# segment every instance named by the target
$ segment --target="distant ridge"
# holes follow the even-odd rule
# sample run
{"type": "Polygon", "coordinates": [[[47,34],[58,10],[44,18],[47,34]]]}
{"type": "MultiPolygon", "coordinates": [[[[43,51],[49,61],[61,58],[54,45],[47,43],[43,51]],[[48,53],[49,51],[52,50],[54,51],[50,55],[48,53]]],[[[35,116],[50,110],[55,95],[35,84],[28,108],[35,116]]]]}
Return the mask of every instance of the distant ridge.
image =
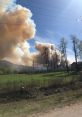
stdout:
{"type": "Polygon", "coordinates": [[[5,60],[1,60],[0,63],[0,69],[5,69],[10,71],[11,74],[11,72],[14,73],[12,72],[19,73],[26,73],[39,72],[43,72],[47,70],[46,67],[36,67],[30,66],[20,65],[14,64],[10,62],[5,60]]]}
{"type": "Polygon", "coordinates": [[[3,69],[7,69],[11,71],[24,72],[32,71],[33,69],[33,67],[32,67],[21,65],[14,64],[10,62],[5,60],[1,60],[0,63],[0,70],[2,68],[3,69]]]}

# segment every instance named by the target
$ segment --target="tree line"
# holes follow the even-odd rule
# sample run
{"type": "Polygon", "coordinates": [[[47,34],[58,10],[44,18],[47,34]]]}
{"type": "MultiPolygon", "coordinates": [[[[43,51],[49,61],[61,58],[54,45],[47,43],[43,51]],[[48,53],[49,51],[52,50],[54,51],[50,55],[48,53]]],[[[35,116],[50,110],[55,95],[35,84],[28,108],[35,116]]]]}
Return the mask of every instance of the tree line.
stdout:
{"type": "MultiPolygon", "coordinates": [[[[60,39],[60,42],[58,46],[57,50],[54,51],[56,52],[52,55],[52,59],[50,61],[49,55],[50,57],[49,53],[49,49],[45,47],[43,53],[41,55],[41,59],[44,59],[44,63],[43,63],[45,67],[46,65],[47,70],[51,69],[52,70],[57,70],[59,66],[59,69],[66,69],[64,70],[69,71],[68,55],[68,50],[67,52],[68,47],[68,43],[66,39],[64,37],[60,39]],[[56,51],[57,51],[58,49],[61,54],[59,58],[59,56],[56,51]]],[[[82,56],[82,40],[80,40],[77,36],[73,35],[69,36],[71,37],[72,50],[74,54],[75,62],[75,70],[78,71],[79,70],[78,65],[78,60],[80,60],[81,62],[82,56]]],[[[53,46],[52,48],[51,46],[51,50],[54,50],[53,46]]]]}

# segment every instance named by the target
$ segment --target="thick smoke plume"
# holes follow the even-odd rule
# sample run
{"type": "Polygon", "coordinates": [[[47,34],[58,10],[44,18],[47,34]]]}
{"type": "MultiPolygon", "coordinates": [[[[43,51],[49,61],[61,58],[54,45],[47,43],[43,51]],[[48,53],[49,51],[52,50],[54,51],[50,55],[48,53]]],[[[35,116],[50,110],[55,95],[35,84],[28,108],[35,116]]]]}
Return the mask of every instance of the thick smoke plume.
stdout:
{"type": "Polygon", "coordinates": [[[23,64],[27,65],[25,64],[31,65],[32,63],[32,59],[31,55],[29,51],[29,47],[30,47],[28,43],[27,42],[29,39],[34,37],[35,33],[35,25],[33,21],[32,19],[31,21],[32,14],[30,10],[19,5],[17,5],[15,4],[15,0],[1,0],[0,3],[0,60],[5,59],[10,61],[14,63],[23,64]]]}
{"type": "Polygon", "coordinates": [[[49,43],[44,43],[36,42],[35,47],[36,49],[42,53],[43,53],[45,48],[49,49],[50,50],[54,50],[54,45],[49,43]]]}
{"type": "Polygon", "coordinates": [[[46,63],[46,58],[49,62],[53,61],[54,63],[57,62],[59,63],[61,58],[61,54],[59,50],[57,49],[56,48],[53,44],[47,43],[42,43],[36,42],[35,47],[38,51],[37,54],[36,53],[34,58],[36,59],[34,60],[41,64],[45,63],[44,64],[46,63]]]}
{"type": "Polygon", "coordinates": [[[55,48],[53,44],[46,43],[42,43],[36,42],[35,47],[38,51],[34,53],[31,54],[29,50],[30,46],[28,42],[29,39],[34,37],[36,31],[36,27],[33,20],[31,19],[32,15],[31,11],[28,9],[16,4],[16,0],[0,0],[0,60],[7,60],[16,64],[20,64],[32,66],[33,65],[33,61],[36,61],[36,63],[41,64],[45,63],[46,61],[45,51],[49,52],[48,53],[48,57],[47,55],[48,60],[52,61],[54,58],[54,61],[57,57],[60,58],[60,52],[55,48]]]}

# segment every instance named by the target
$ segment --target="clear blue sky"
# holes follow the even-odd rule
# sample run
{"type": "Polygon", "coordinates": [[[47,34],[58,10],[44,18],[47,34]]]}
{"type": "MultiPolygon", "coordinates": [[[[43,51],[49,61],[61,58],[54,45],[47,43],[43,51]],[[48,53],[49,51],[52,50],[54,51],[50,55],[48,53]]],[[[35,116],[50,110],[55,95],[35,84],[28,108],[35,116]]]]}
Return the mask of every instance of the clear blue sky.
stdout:
{"type": "MultiPolygon", "coordinates": [[[[65,37],[67,39],[68,43],[68,48],[69,54],[71,53],[72,55],[71,48],[70,39],[70,35],[73,34],[77,35],[78,38],[82,39],[82,0],[18,0],[18,4],[19,3],[25,7],[29,8],[32,12],[33,13],[33,17],[32,17],[34,20],[36,24],[36,28],[37,32],[36,33],[35,40],[43,42],[53,43],[57,45],[58,45],[61,37],[65,37]],[[77,20],[81,18],[81,21],[77,20]]],[[[33,44],[34,46],[34,42],[33,40],[30,42],[32,46],[33,44]]],[[[33,48],[32,49],[33,51],[33,48]]]]}

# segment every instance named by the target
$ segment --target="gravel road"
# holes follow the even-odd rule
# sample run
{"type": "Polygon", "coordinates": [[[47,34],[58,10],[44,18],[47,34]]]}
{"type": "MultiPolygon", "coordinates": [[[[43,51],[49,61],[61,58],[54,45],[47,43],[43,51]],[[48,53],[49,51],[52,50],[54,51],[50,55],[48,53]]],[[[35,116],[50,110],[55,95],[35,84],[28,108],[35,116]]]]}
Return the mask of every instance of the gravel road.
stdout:
{"type": "Polygon", "coordinates": [[[68,106],[61,108],[53,110],[50,111],[43,114],[38,114],[30,116],[33,117],[82,117],[82,103],[78,103],[80,104],[74,104],[70,106],[68,106]]]}

